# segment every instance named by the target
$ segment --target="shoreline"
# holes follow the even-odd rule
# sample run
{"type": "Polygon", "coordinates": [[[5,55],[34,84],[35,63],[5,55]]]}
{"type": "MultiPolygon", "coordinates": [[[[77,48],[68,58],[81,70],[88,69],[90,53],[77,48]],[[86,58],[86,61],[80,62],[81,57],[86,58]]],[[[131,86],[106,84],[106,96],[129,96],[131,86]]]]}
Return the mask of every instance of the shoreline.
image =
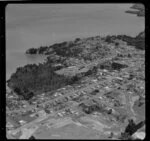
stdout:
{"type": "MultiPolygon", "coordinates": [[[[116,37],[117,39],[120,35],[120,37],[124,38],[122,37],[129,38],[135,40],[139,40],[138,38],[140,37],[145,38],[145,31],[141,31],[139,34],[134,37],[124,34],[113,35],[112,33],[112,35],[108,34],[104,36],[96,35],[98,36],[91,36],[84,38],[75,38],[69,41],[65,41],[57,43],[55,43],[51,45],[47,46],[43,46],[41,45],[40,47],[36,48],[30,48],[26,50],[25,54],[28,55],[50,55],[52,51],[51,48],[52,48],[57,45],[61,45],[59,46],[66,44],[64,43],[75,42],[79,40],[85,40],[91,38],[98,38],[96,37],[103,38],[107,38],[109,35],[110,37],[119,36],[117,37],[116,37]],[[144,37],[141,36],[144,35],[144,37]]],[[[127,40],[126,42],[128,42],[127,40]]],[[[123,40],[124,42],[124,39],[123,40]]]]}
{"type": "Polygon", "coordinates": [[[145,8],[143,4],[135,4],[129,8],[134,9],[132,10],[128,10],[124,12],[126,13],[135,14],[139,17],[145,17],[145,8]],[[133,12],[133,10],[134,10],[134,11],[133,12]]]}

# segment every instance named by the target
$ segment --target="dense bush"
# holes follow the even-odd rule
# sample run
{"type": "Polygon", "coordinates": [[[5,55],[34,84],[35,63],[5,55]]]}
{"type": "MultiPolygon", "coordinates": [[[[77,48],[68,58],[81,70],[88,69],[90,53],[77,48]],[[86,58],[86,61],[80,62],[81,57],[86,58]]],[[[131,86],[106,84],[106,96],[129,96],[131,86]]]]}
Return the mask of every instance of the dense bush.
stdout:
{"type": "Polygon", "coordinates": [[[20,89],[19,87],[15,87],[14,90],[15,93],[19,96],[20,96],[21,99],[28,100],[32,99],[35,94],[31,91],[30,91],[26,88],[22,88],[20,89]]]}
{"type": "Polygon", "coordinates": [[[6,82],[8,82],[8,86],[14,90],[19,95],[23,95],[23,97],[27,100],[31,98],[33,94],[33,93],[37,93],[35,94],[45,91],[49,91],[57,89],[71,82],[71,79],[64,76],[55,74],[53,70],[54,69],[50,67],[52,66],[45,65],[41,65],[39,68],[39,66],[34,64],[35,65],[26,65],[25,67],[17,69],[16,73],[12,74],[11,78],[6,82]]]}
{"type": "MultiPolygon", "coordinates": [[[[141,32],[140,34],[135,37],[131,37],[131,36],[124,35],[110,36],[111,35],[106,36],[105,41],[108,43],[114,43],[114,40],[117,39],[127,42],[127,45],[135,46],[137,49],[143,49],[141,50],[145,49],[145,32],[141,32]]],[[[118,44],[119,43],[115,44],[118,45],[118,44]]]]}
{"type": "Polygon", "coordinates": [[[46,46],[41,46],[38,50],[39,52],[37,53],[41,54],[49,48],[46,46]]]}
{"type": "Polygon", "coordinates": [[[145,36],[140,36],[141,32],[138,36],[134,37],[132,37],[124,35],[118,35],[117,38],[128,43],[126,44],[128,45],[134,46],[138,49],[144,50],[145,48],[145,36]]]}
{"type": "Polygon", "coordinates": [[[81,40],[80,38],[76,38],[75,40],[75,44],[76,43],[81,40]]]}
{"type": "Polygon", "coordinates": [[[100,70],[101,69],[112,70],[118,70],[119,71],[124,68],[129,67],[127,66],[128,65],[122,64],[115,62],[113,62],[107,61],[99,65],[100,70]]]}
{"type": "Polygon", "coordinates": [[[53,50],[57,55],[65,57],[77,57],[79,53],[80,54],[82,52],[82,48],[76,47],[74,43],[73,42],[67,43],[68,42],[64,42],[60,44],[55,44],[52,46],[53,50]]]}
{"type": "Polygon", "coordinates": [[[37,49],[35,48],[31,48],[25,52],[28,54],[36,54],[37,53],[37,49]]]}
{"type": "Polygon", "coordinates": [[[114,70],[120,70],[124,68],[129,67],[127,65],[114,62],[111,64],[111,69],[114,70]]]}

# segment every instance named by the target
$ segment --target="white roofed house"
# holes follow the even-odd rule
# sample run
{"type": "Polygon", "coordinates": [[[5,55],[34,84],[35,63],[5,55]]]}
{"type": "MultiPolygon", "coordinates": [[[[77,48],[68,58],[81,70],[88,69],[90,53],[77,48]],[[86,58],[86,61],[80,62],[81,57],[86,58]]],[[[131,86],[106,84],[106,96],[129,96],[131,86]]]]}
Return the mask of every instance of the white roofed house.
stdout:
{"type": "Polygon", "coordinates": [[[54,95],[55,97],[60,96],[63,94],[56,92],[54,95]]]}
{"type": "Polygon", "coordinates": [[[26,124],[26,121],[22,120],[21,120],[18,122],[22,125],[26,124]]]}
{"type": "Polygon", "coordinates": [[[42,110],[38,112],[39,117],[45,117],[46,116],[46,112],[43,110],[42,110]]]}
{"type": "Polygon", "coordinates": [[[96,79],[94,79],[90,81],[97,83],[95,82],[99,81],[96,79]]]}
{"type": "Polygon", "coordinates": [[[56,64],[53,64],[53,67],[60,68],[62,68],[64,66],[60,63],[56,64]]]}
{"type": "Polygon", "coordinates": [[[62,117],[64,115],[62,113],[58,113],[57,112],[58,116],[62,117]]]}
{"type": "Polygon", "coordinates": [[[29,116],[32,117],[36,116],[36,113],[34,113],[29,116]]]}
{"type": "Polygon", "coordinates": [[[43,96],[46,94],[44,93],[40,94],[43,96]]]}
{"type": "Polygon", "coordinates": [[[22,107],[25,108],[28,106],[24,104],[22,107]]]}
{"type": "Polygon", "coordinates": [[[103,72],[108,72],[108,70],[107,69],[103,69],[103,72]]]}
{"type": "Polygon", "coordinates": [[[146,135],[145,132],[137,132],[133,134],[133,136],[136,140],[136,138],[139,139],[144,140],[146,135]]]}

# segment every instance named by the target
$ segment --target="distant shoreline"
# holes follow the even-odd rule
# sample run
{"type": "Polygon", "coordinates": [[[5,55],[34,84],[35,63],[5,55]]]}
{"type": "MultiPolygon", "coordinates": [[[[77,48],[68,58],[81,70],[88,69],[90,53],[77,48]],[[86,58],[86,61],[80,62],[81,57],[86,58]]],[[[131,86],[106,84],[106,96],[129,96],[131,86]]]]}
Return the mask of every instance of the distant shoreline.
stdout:
{"type": "Polygon", "coordinates": [[[135,4],[131,7],[129,8],[134,9],[136,9],[136,11],[130,10],[125,11],[125,13],[135,14],[140,17],[144,17],[145,15],[145,8],[143,4],[135,4]]]}

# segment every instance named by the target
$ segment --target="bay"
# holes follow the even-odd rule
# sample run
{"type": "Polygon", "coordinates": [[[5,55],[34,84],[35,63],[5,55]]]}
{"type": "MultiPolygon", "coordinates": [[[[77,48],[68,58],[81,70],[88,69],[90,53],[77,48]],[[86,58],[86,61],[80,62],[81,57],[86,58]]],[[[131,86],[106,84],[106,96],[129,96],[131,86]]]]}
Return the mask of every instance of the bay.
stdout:
{"type": "Polygon", "coordinates": [[[6,79],[7,81],[10,77],[12,73],[15,73],[17,67],[22,67],[27,64],[35,64],[33,63],[38,64],[44,62],[47,56],[45,55],[27,55],[22,52],[7,52],[6,55],[7,56],[6,59],[6,79]]]}
{"type": "Polygon", "coordinates": [[[129,10],[132,4],[9,4],[6,8],[6,70],[6,78],[8,79],[12,73],[14,73],[17,67],[26,65],[26,64],[43,62],[46,56],[36,55],[30,56],[24,54],[26,50],[33,47],[37,48],[42,45],[51,45],[55,43],[72,40],[76,38],[80,38],[100,35],[117,34],[125,34],[133,36],[136,36],[137,34],[145,29],[145,17],[138,17],[133,14],[128,14],[124,11],[129,10]]]}

